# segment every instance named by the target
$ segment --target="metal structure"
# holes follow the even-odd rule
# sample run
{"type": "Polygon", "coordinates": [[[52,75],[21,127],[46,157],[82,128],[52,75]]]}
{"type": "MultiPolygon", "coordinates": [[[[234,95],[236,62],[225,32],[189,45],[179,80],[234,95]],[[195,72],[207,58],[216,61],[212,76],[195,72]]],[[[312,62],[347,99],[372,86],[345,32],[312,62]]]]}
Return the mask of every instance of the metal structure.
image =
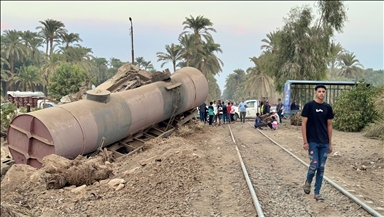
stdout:
{"type": "Polygon", "coordinates": [[[134,51],[133,36],[133,26],[132,19],[133,18],[129,17],[129,20],[131,24],[130,32],[131,38],[131,44],[132,50],[131,48],[132,56],[132,64],[134,64],[134,51]]]}
{"type": "Polygon", "coordinates": [[[333,104],[336,97],[339,96],[342,91],[348,90],[354,87],[356,83],[352,81],[319,81],[297,80],[289,80],[285,83],[284,90],[284,116],[289,116],[296,111],[291,111],[290,106],[293,99],[297,99],[297,104],[302,108],[306,102],[313,100],[315,97],[315,86],[318,84],[322,84],[326,86],[327,90],[325,100],[326,103],[333,104]]]}
{"type": "Polygon", "coordinates": [[[197,69],[190,67],[185,67],[172,74],[168,80],[155,82],[130,90],[114,93],[104,90],[91,90],[87,92],[87,99],[78,101],[20,115],[13,119],[8,129],[7,138],[10,152],[15,162],[21,164],[27,164],[37,168],[41,167],[43,157],[50,154],[56,154],[71,159],[79,155],[87,154],[120,141],[124,139],[123,146],[125,141],[140,140],[139,136],[157,128],[157,124],[166,121],[166,128],[157,133],[166,133],[176,116],[195,109],[205,101],[208,94],[208,83],[204,75],[197,69]]]}

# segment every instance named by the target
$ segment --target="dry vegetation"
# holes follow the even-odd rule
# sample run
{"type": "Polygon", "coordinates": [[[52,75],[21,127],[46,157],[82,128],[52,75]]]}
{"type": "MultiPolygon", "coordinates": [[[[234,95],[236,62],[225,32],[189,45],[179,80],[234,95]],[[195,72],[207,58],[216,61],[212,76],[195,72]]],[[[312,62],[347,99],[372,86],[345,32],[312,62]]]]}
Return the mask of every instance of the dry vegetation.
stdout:
{"type": "Polygon", "coordinates": [[[374,138],[382,140],[384,143],[384,85],[377,89],[377,94],[375,98],[375,102],[374,106],[378,112],[378,116],[374,123],[368,125],[365,130],[365,136],[370,138],[374,138]]]}

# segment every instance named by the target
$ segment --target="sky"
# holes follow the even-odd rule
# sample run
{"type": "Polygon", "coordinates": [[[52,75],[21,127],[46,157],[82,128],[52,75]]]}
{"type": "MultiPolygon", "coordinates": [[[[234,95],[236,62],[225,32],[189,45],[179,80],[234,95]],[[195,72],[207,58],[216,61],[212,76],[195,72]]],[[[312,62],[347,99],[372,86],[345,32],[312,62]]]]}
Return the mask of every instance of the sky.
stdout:
{"type": "MultiPolygon", "coordinates": [[[[36,27],[42,25],[38,22],[48,19],[55,19],[63,22],[69,33],[78,33],[82,39],[81,45],[92,49],[94,57],[118,58],[124,61],[131,61],[131,42],[129,17],[132,17],[133,24],[135,57],[143,56],[146,61],[151,61],[157,70],[168,68],[172,71],[171,63],[165,65],[161,69],[162,62],[157,62],[156,52],[165,52],[165,45],[173,43],[177,44],[179,35],[183,30],[182,22],[188,17],[202,15],[212,21],[217,32],[212,34],[215,42],[220,44],[223,52],[216,55],[224,62],[223,71],[216,78],[222,92],[224,90],[226,77],[237,69],[245,70],[253,65],[248,58],[261,55],[260,45],[267,34],[283,26],[283,18],[288,16],[290,9],[297,6],[309,5],[317,13],[315,2],[311,1],[304,2],[300,1],[293,2],[272,1],[268,2],[258,1],[224,1],[172,1],[154,2],[146,1],[138,2],[130,1],[122,2],[114,1],[102,2],[80,1],[53,2],[11,1],[1,1],[1,31],[14,29],[23,31],[27,30],[36,31],[36,27]]],[[[383,15],[384,5],[382,1],[363,2],[351,1],[346,1],[348,19],[342,33],[337,33],[333,40],[340,43],[347,50],[354,53],[356,57],[365,68],[384,69],[384,49],[383,44],[384,38],[383,15]]]]}

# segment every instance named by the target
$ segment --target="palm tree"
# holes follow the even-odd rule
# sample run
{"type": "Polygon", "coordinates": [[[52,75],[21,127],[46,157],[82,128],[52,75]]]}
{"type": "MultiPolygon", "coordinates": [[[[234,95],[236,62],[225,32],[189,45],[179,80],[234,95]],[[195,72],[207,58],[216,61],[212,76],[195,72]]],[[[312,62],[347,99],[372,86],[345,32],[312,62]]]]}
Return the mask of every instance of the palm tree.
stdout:
{"type": "Polygon", "coordinates": [[[43,85],[44,83],[40,75],[39,70],[37,67],[33,66],[30,66],[26,67],[21,67],[23,68],[16,70],[19,72],[15,74],[10,78],[10,82],[13,84],[18,85],[18,88],[24,91],[35,91],[35,87],[39,85],[43,85]]]}
{"type": "Polygon", "coordinates": [[[36,29],[41,29],[42,36],[43,35],[47,37],[46,40],[49,40],[50,52],[49,56],[50,55],[52,55],[53,51],[53,43],[54,39],[56,39],[61,35],[67,32],[66,28],[65,30],[65,24],[60,21],[55,20],[51,19],[48,19],[44,21],[38,21],[43,25],[41,26],[36,27],[36,29]]]}
{"type": "Polygon", "coordinates": [[[5,30],[4,33],[4,37],[2,37],[2,42],[4,43],[5,53],[5,58],[7,58],[9,63],[10,71],[11,75],[13,75],[15,70],[14,65],[16,60],[20,60],[24,54],[25,52],[24,46],[20,37],[21,33],[19,31],[13,30],[5,30]]]}
{"type": "Polygon", "coordinates": [[[45,81],[44,83],[43,90],[46,96],[47,94],[48,96],[48,89],[50,76],[54,73],[57,68],[64,60],[63,55],[54,53],[48,58],[48,62],[45,63],[42,67],[41,72],[41,76],[44,80],[45,81]]]}
{"type": "MultiPolygon", "coordinates": [[[[4,81],[6,84],[6,88],[7,90],[7,85],[9,81],[9,79],[11,75],[9,70],[4,68],[4,66],[7,66],[9,69],[9,64],[7,60],[5,58],[1,57],[1,81],[4,81]]],[[[0,82],[1,92],[1,96],[3,96],[2,82],[0,82]]]]}
{"type": "Polygon", "coordinates": [[[253,67],[251,67],[247,69],[248,76],[249,76],[246,82],[245,83],[245,92],[247,92],[251,94],[249,95],[256,96],[259,98],[266,96],[271,97],[271,95],[274,89],[273,80],[272,78],[268,76],[264,71],[263,73],[263,67],[265,63],[262,62],[262,58],[253,57],[249,59],[256,65],[253,67]]]}
{"type": "Polygon", "coordinates": [[[330,68],[330,73],[331,75],[335,75],[336,73],[336,65],[337,67],[339,60],[340,62],[340,57],[345,50],[344,49],[341,45],[340,43],[334,44],[332,41],[331,45],[329,57],[329,61],[328,64],[330,68]]]}
{"type": "Polygon", "coordinates": [[[265,49],[267,51],[271,51],[269,52],[275,53],[277,50],[277,42],[278,32],[272,31],[274,32],[271,32],[266,35],[268,37],[265,39],[260,40],[265,43],[265,44],[260,47],[261,50],[265,49]]]}
{"type": "Polygon", "coordinates": [[[339,65],[341,68],[339,72],[338,73],[339,76],[343,76],[349,79],[355,78],[355,80],[357,80],[365,75],[364,74],[363,66],[356,57],[352,51],[352,53],[346,52],[340,56],[340,61],[339,65]]]}
{"type": "Polygon", "coordinates": [[[197,44],[196,45],[195,40],[193,36],[191,35],[181,35],[179,38],[180,45],[182,46],[182,50],[180,55],[186,60],[185,63],[186,63],[185,66],[190,66],[191,64],[191,59],[198,53],[203,51],[203,47],[201,43],[197,44]]]}
{"type": "Polygon", "coordinates": [[[235,81],[237,86],[241,84],[240,83],[244,82],[245,80],[245,74],[244,70],[240,69],[235,69],[233,75],[234,75],[233,78],[235,81]]]}
{"type": "Polygon", "coordinates": [[[110,78],[107,75],[108,67],[108,63],[107,59],[103,58],[99,58],[97,57],[93,59],[94,64],[95,63],[97,70],[97,84],[100,84],[110,78]]]}
{"type": "Polygon", "coordinates": [[[210,74],[215,75],[222,71],[223,62],[216,56],[215,52],[223,53],[220,47],[220,44],[214,43],[213,39],[211,39],[206,42],[202,42],[203,48],[202,52],[197,53],[194,59],[194,63],[195,67],[202,71],[204,75],[210,74]]]}
{"type": "MultiPolygon", "coordinates": [[[[70,46],[70,44],[77,42],[81,42],[83,41],[80,37],[78,33],[71,33],[69,34],[65,32],[59,36],[61,40],[61,42],[64,46],[65,50],[67,50],[70,46]]],[[[77,46],[79,46],[78,44],[77,46]]]]}
{"type": "Polygon", "coordinates": [[[172,43],[171,45],[165,45],[166,53],[162,52],[157,52],[156,54],[158,58],[157,62],[158,61],[163,61],[163,63],[161,65],[162,68],[167,62],[172,61],[174,73],[176,70],[176,68],[177,62],[181,60],[182,58],[182,48],[180,45],[176,45],[172,43]]]}
{"type": "Polygon", "coordinates": [[[135,62],[136,66],[138,66],[140,68],[144,68],[144,66],[146,62],[144,58],[145,57],[136,57],[135,62]]]}
{"type": "MultiPolygon", "coordinates": [[[[206,18],[203,16],[197,16],[195,19],[191,14],[190,18],[186,17],[186,20],[181,24],[184,25],[183,31],[184,30],[188,29],[191,31],[192,35],[194,35],[196,40],[201,41],[201,37],[204,37],[207,41],[213,38],[209,31],[216,32],[216,31],[213,27],[212,28],[213,24],[210,20],[211,19],[206,18]]],[[[183,35],[190,33],[189,31],[184,31],[180,34],[183,35]]]]}
{"type": "Polygon", "coordinates": [[[154,69],[154,67],[152,63],[150,62],[152,61],[144,61],[143,64],[143,69],[147,71],[155,70],[154,69]]]}
{"type": "Polygon", "coordinates": [[[229,95],[226,97],[233,98],[238,98],[237,94],[238,95],[243,95],[242,91],[238,91],[241,90],[242,90],[242,85],[245,81],[246,75],[243,69],[237,69],[233,71],[235,72],[227,76],[226,81],[225,88],[225,92],[229,95]]]}
{"type": "MultiPolygon", "coordinates": [[[[32,32],[28,30],[21,33],[21,37],[23,42],[26,49],[25,53],[29,56],[32,63],[32,64],[36,61],[35,56],[36,52],[37,53],[39,54],[39,50],[38,48],[42,46],[43,40],[39,35],[37,32],[32,32]]],[[[23,61],[25,67],[25,58],[23,61]]]]}
{"type": "Polygon", "coordinates": [[[50,40],[49,33],[48,29],[41,29],[39,33],[38,33],[41,38],[43,39],[43,44],[44,42],[46,47],[45,48],[45,51],[46,49],[45,53],[48,57],[49,42],[50,40]]]}

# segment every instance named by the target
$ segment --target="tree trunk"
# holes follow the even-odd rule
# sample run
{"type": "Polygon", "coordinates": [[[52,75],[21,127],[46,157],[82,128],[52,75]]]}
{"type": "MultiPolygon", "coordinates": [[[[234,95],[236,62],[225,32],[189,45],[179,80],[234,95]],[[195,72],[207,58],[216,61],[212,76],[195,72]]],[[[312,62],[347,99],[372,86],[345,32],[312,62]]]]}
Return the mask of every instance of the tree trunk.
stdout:
{"type": "Polygon", "coordinates": [[[176,61],[172,61],[173,65],[174,73],[176,70],[176,61]]]}
{"type": "Polygon", "coordinates": [[[53,38],[54,37],[50,38],[50,54],[49,55],[51,56],[53,52],[53,38]]]}
{"type": "Polygon", "coordinates": [[[48,55],[48,51],[49,43],[48,45],[49,41],[47,39],[46,46],[46,55],[48,55]]]}

